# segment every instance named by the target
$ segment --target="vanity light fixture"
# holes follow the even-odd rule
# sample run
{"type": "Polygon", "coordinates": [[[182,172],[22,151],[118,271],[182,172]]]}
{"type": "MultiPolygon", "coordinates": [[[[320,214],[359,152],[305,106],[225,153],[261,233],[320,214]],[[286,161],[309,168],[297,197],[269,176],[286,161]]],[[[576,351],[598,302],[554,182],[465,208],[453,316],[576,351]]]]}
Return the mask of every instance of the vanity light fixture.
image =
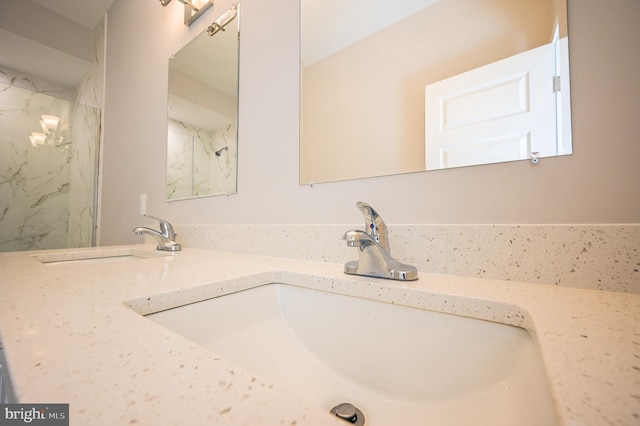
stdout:
{"type": "MultiPolygon", "coordinates": [[[[184,4],[184,21],[185,25],[189,26],[199,18],[203,13],[214,5],[214,0],[178,0],[184,4]]],[[[167,6],[172,0],[159,0],[162,6],[167,6]]]]}
{"type": "Polygon", "coordinates": [[[235,3],[221,16],[216,20],[207,28],[207,32],[209,36],[213,36],[220,31],[225,31],[224,27],[227,25],[237,16],[239,4],[235,3]]]}

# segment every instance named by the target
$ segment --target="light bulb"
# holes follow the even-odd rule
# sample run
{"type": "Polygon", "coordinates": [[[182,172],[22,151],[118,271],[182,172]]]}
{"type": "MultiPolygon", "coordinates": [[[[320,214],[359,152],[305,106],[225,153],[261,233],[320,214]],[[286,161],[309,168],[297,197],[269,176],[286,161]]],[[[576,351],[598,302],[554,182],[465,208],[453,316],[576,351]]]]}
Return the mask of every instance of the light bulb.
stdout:
{"type": "Polygon", "coordinates": [[[39,133],[35,132],[30,134],[29,138],[33,147],[41,146],[45,144],[46,136],[44,133],[39,133]]]}
{"type": "Polygon", "coordinates": [[[41,115],[41,122],[40,122],[43,128],[43,130],[54,131],[56,130],[60,119],[59,117],[51,115],[41,115]]]}
{"type": "Polygon", "coordinates": [[[201,9],[205,4],[209,2],[209,0],[191,0],[192,5],[198,9],[201,9]]]}

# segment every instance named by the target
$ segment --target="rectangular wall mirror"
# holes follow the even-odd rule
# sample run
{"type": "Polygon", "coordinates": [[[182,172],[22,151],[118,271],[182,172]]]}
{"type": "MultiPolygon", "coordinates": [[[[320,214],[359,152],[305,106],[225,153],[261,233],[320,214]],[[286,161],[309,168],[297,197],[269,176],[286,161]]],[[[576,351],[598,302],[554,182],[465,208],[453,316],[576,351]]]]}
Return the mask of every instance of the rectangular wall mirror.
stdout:
{"type": "Polygon", "coordinates": [[[567,0],[400,0],[390,3],[377,0],[352,0],[348,5],[338,0],[301,0],[301,96],[300,185],[316,183],[546,157],[572,154],[571,142],[567,10],[567,0]]]}
{"type": "Polygon", "coordinates": [[[168,122],[166,184],[166,200],[171,201],[212,196],[233,194],[237,192],[237,155],[239,40],[239,5],[235,5],[210,27],[169,59],[168,98],[168,122]]]}

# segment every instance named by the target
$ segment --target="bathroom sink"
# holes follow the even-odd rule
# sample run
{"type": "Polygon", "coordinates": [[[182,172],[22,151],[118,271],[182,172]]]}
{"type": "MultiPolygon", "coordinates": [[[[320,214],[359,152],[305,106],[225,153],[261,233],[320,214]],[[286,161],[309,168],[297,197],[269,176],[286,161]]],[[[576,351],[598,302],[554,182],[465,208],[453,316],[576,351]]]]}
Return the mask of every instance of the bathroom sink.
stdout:
{"type": "Polygon", "coordinates": [[[555,425],[556,421],[550,390],[537,346],[527,331],[518,327],[281,284],[268,284],[259,287],[148,315],[146,317],[260,376],[290,390],[327,411],[341,403],[350,403],[362,411],[369,426],[430,424],[437,425],[555,425]]]}
{"type": "Polygon", "coordinates": [[[33,255],[33,257],[41,262],[49,265],[74,264],[109,263],[144,259],[149,258],[167,256],[167,253],[159,253],[129,248],[110,248],[106,249],[79,251],[71,251],[56,253],[52,253],[33,255]]]}

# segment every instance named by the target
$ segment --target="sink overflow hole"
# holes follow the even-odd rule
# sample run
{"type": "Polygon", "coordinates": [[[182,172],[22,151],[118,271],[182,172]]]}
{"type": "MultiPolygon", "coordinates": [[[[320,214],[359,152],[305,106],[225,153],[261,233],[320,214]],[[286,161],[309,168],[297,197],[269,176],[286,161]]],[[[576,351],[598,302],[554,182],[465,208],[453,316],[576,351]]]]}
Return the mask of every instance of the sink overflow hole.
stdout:
{"type": "Polygon", "coordinates": [[[342,403],[330,409],[330,413],[352,424],[359,426],[363,426],[365,423],[365,418],[362,412],[356,407],[349,403],[342,403]]]}

